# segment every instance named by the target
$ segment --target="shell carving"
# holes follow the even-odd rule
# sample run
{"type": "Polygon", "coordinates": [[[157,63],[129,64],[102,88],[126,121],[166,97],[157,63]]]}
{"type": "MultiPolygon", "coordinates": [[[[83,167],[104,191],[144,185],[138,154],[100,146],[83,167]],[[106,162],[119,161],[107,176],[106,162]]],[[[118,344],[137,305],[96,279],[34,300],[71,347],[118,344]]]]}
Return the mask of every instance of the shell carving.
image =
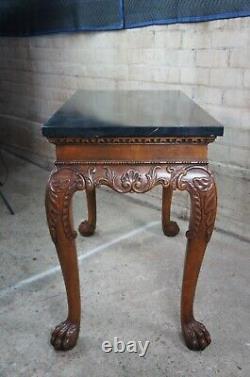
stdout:
{"type": "Polygon", "coordinates": [[[46,197],[47,217],[52,238],[56,243],[57,239],[56,232],[58,221],[62,222],[66,239],[72,239],[76,237],[76,233],[72,228],[70,217],[70,205],[73,194],[77,191],[87,189],[91,189],[103,185],[107,186],[120,193],[144,193],[159,185],[166,187],[170,185],[174,190],[187,191],[190,193],[192,211],[191,215],[190,228],[187,234],[188,238],[203,237],[205,236],[208,241],[211,236],[214,225],[216,211],[217,201],[216,189],[213,176],[206,166],[184,165],[171,165],[151,166],[143,165],[135,168],[124,165],[110,166],[89,166],[79,165],[71,167],[69,162],[69,166],[60,167],[52,173],[48,185],[46,197]]]}

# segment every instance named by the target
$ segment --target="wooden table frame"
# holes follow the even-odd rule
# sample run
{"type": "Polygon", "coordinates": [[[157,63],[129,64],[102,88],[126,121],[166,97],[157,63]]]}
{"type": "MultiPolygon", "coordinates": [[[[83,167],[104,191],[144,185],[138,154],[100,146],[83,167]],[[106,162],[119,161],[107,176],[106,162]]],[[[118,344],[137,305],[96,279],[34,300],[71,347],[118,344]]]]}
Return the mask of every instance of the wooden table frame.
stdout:
{"type": "Polygon", "coordinates": [[[82,235],[87,236],[94,234],[96,223],[96,209],[95,188],[104,185],[120,193],[144,193],[159,185],[163,187],[162,220],[163,232],[168,236],[175,236],[179,231],[178,225],[170,220],[170,213],[173,190],[187,191],[190,195],[191,201],[191,212],[189,230],[187,234],[187,245],[183,279],[181,302],[181,322],[183,335],[187,346],[193,350],[204,350],[211,342],[210,336],[204,325],[195,320],[193,312],[194,297],[199,273],[207,245],[213,231],[216,213],[217,203],[216,187],[214,178],[208,167],[207,152],[209,143],[214,141],[216,137],[190,137],[98,138],[91,139],[79,138],[66,138],[48,139],[57,146],[55,168],[50,176],[46,193],[46,206],[48,223],[52,239],[56,247],[66,287],[68,303],[68,318],[56,327],[52,334],[51,343],[57,350],[68,350],[74,347],[79,335],[81,311],[79,277],[75,239],[77,234],[73,227],[71,202],[74,192],[81,190],[86,190],[88,209],[88,219],[80,224],[79,230],[82,235]]]}

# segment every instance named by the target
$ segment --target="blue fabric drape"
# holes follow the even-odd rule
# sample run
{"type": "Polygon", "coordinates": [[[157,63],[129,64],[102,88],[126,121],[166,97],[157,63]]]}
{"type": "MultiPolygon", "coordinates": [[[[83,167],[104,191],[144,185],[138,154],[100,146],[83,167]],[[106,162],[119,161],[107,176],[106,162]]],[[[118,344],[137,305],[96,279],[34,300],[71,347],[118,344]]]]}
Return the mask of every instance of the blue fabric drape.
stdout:
{"type": "Polygon", "coordinates": [[[186,22],[196,22],[244,16],[250,16],[250,0],[126,0],[125,15],[126,27],[135,27],[153,24],[166,24],[186,22]]]}
{"type": "Polygon", "coordinates": [[[137,27],[155,24],[163,24],[187,22],[196,22],[227,18],[250,16],[250,0],[0,0],[0,35],[15,36],[35,35],[60,32],[78,31],[109,30],[137,27]]]}
{"type": "Polygon", "coordinates": [[[123,17],[121,3],[117,0],[0,0],[0,34],[11,36],[35,35],[60,32],[65,32],[85,30],[102,30],[119,29],[123,28],[123,17]]]}

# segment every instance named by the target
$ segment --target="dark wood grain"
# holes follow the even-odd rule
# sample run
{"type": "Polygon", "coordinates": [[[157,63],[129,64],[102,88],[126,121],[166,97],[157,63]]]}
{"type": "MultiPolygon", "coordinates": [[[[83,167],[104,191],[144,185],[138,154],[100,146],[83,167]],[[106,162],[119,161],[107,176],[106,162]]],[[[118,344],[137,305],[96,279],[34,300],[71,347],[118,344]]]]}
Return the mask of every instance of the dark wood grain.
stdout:
{"type": "Polygon", "coordinates": [[[107,186],[120,193],[144,193],[157,186],[162,186],[163,190],[162,217],[162,224],[164,233],[169,236],[175,236],[179,230],[178,225],[170,220],[172,194],[174,190],[187,191],[190,195],[192,208],[189,228],[183,282],[181,312],[181,321],[184,339],[189,348],[195,350],[203,350],[210,342],[210,336],[204,325],[194,319],[193,312],[194,298],[199,272],[207,244],[212,234],[216,211],[216,189],[213,174],[208,170],[207,155],[207,146],[204,140],[200,143],[195,142],[188,144],[190,153],[187,153],[186,142],[164,146],[164,158],[161,162],[162,144],[154,144],[155,148],[150,151],[150,143],[132,144],[125,159],[121,159],[113,147],[118,142],[104,144],[94,143],[89,146],[93,149],[91,162],[83,144],[74,144],[71,139],[71,144],[57,144],[57,155],[56,168],[49,179],[46,198],[47,217],[52,238],[55,243],[65,282],[67,292],[69,313],[67,319],[56,328],[52,335],[51,342],[56,349],[67,350],[71,348],[76,344],[80,327],[80,303],[79,282],[75,243],[76,232],[73,227],[71,209],[71,202],[73,195],[76,191],[86,191],[88,208],[88,219],[80,225],[79,232],[85,236],[93,234],[96,224],[96,205],[95,190],[102,185],[107,186]],[[173,147],[177,152],[178,160],[173,160],[173,147]],[[128,159],[130,152],[133,160],[128,159]],[[102,151],[105,151],[102,159],[102,151]],[[82,153],[79,152],[82,147],[82,153]]]}

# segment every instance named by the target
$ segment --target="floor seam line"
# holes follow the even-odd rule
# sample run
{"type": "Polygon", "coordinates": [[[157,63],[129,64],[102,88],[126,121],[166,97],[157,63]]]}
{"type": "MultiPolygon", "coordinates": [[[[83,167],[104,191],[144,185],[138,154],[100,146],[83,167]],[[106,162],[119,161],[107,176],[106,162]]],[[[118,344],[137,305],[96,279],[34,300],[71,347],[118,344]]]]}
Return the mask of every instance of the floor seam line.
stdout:
{"type": "MultiPolygon", "coordinates": [[[[134,236],[148,229],[160,224],[160,221],[154,221],[147,224],[141,227],[135,229],[118,237],[113,240],[107,242],[98,246],[84,254],[78,256],[79,264],[86,259],[110,247],[134,236]]],[[[4,289],[0,290],[0,299],[28,285],[43,279],[47,277],[55,274],[61,270],[60,266],[56,266],[47,270],[20,281],[12,286],[8,287],[4,289]]]]}

